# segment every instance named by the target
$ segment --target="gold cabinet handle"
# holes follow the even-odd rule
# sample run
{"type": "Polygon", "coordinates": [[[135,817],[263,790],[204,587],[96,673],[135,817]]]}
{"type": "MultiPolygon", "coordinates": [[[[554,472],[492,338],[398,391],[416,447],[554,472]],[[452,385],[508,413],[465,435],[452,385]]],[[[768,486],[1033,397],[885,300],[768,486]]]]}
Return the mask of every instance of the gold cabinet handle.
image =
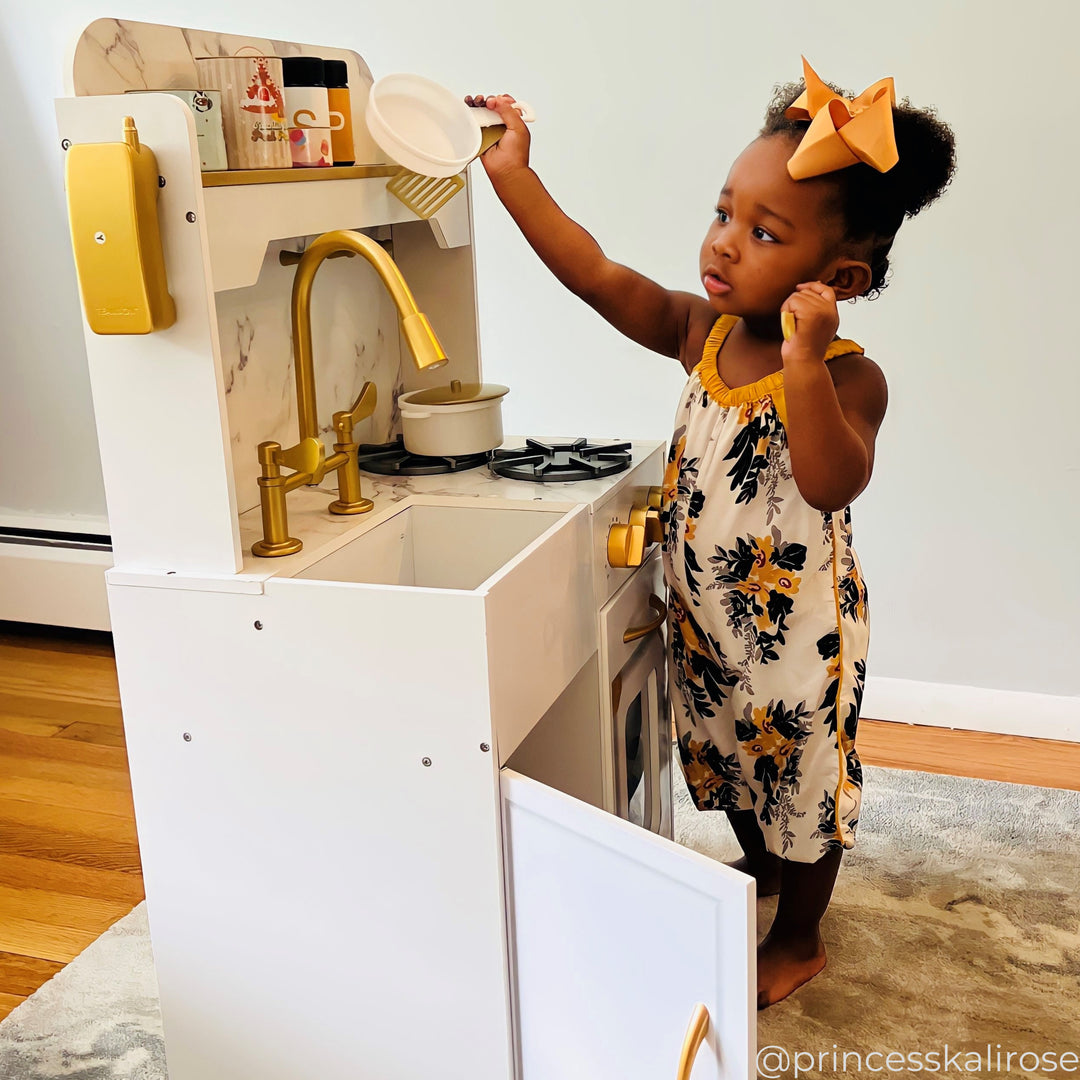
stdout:
{"type": "Polygon", "coordinates": [[[705,1004],[697,1004],[685,1036],[680,1058],[677,1076],[677,1080],[690,1080],[692,1070],[698,1051],[706,1036],[710,1025],[710,1017],[705,1004]]]}
{"type": "Polygon", "coordinates": [[[630,643],[648,635],[661,626],[666,619],[667,614],[666,603],[654,594],[649,596],[649,605],[655,614],[655,618],[643,626],[627,628],[623,636],[624,643],[630,643]]]}

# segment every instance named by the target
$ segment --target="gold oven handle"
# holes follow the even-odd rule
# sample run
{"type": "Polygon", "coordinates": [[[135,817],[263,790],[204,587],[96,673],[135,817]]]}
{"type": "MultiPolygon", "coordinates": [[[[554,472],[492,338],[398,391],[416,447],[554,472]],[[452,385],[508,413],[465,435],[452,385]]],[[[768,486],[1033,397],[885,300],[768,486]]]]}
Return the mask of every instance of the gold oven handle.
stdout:
{"type": "Polygon", "coordinates": [[[655,618],[643,626],[627,628],[623,636],[624,643],[630,643],[648,635],[659,628],[666,621],[667,612],[666,605],[662,599],[652,593],[649,598],[649,605],[655,614],[655,618]]]}
{"type": "Polygon", "coordinates": [[[680,1058],[677,1076],[677,1080],[690,1080],[692,1070],[698,1051],[706,1036],[710,1025],[710,1019],[708,1011],[704,1004],[697,1004],[685,1036],[680,1058]]]}

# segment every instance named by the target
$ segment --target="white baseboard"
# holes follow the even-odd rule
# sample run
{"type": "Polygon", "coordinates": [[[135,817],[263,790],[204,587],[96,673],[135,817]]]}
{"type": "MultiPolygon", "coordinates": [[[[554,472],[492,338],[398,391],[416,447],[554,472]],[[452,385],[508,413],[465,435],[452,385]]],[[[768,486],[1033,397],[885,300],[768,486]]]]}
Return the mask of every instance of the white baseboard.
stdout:
{"type": "Polygon", "coordinates": [[[1080,742],[1080,697],[1054,695],[868,676],[861,711],[861,717],[914,724],[1065,741],[1080,742]]]}
{"type": "Polygon", "coordinates": [[[0,620],[101,630],[110,630],[105,573],[113,564],[112,551],[0,542],[0,620]]]}
{"type": "Polygon", "coordinates": [[[0,529],[25,529],[34,532],[45,531],[63,533],[102,534],[107,536],[109,532],[109,523],[107,517],[88,515],[49,515],[16,510],[6,507],[0,507],[0,529]]]}

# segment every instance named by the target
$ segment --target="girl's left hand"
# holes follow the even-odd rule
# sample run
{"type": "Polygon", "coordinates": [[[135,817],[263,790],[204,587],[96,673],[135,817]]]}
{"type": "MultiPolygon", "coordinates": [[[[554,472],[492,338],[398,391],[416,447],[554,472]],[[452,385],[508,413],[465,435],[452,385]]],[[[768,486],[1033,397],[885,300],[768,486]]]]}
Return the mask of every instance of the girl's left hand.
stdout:
{"type": "Polygon", "coordinates": [[[839,317],[834,289],[822,282],[816,281],[797,284],[795,292],[782,304],[781,311],[791,311],[795,317],[795,330],[790,340],[784,341],[781,348],[783,363],[806,361],[823,361],[828,347],[835,337],[839,324],[839,317]]]}

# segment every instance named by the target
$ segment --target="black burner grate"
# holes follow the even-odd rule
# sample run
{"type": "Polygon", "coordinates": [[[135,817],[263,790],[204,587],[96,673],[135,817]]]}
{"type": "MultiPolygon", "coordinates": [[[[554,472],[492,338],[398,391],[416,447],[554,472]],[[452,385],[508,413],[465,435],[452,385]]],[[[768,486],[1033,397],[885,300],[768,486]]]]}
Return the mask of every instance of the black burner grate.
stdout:
{"type": "Polygon", "coordinates": [[[525,448],[493,451],[489,468],[494,474],[513,479],[544,483],[577,481],[600,478],[623,471],[631,465],[630,442],[595,445],[582,438],[563,443],[547,443],[527,437],[525,448]]]}
{"type": "Polygon", "coordinates": [[[358,448],[358,467],[362,471],[379,475],[414,476],[430,475],[460,472],[487,464],[491,456],[490,451],[467,455],[451,456],[425,456],[412,454],[405,449],[402,436],[398,435],[394,441],[383,444],[360,444],[358,448]]]}

